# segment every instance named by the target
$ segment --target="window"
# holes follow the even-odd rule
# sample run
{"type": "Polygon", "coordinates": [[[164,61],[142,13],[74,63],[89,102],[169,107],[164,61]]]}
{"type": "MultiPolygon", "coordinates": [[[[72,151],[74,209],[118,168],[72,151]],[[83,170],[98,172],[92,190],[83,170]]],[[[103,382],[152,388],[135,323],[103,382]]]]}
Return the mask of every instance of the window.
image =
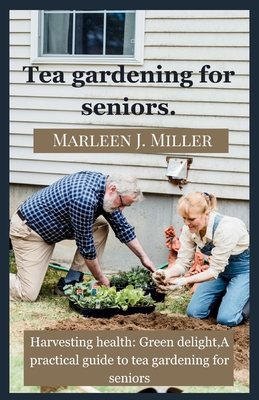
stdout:
{"type": "MultiPolygon", "coordinates": [[[[85,10],[81,11],[77,10],[44,10],[34,12],[34,18],[32,18],[32,27],[38,31],[38,39],[32,48],[33,52],[32,57],[32,62],[51,62],[56,61],[102,63],[112,62],[117,63],[120,61],[132,63],[142,63],[144,26],[144,12],[136,10],[122,10],[118,11],[106,10],[85,10]]],[[[32,34],[32,38],[36,35],[32,34]]]]}

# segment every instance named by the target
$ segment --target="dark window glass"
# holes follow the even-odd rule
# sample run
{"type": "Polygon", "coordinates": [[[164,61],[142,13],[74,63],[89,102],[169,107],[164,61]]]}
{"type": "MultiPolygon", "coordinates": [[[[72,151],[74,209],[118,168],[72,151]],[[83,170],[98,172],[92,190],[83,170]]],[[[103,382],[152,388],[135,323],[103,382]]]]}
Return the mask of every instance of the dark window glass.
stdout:
{"type": "Polygon", "coordinates": [[[118,55],[123,54],[124,31],[125,19],[125,13],[110,13],[107,15],[106,40],[106,54],[114,54],[118,55]]]}
{"type": "Polygon", "coordinates": [[[89,13],[85,14],[76,14],[75,43],[75,54],[103,54],[103,37],[104,15],[102,14],[89,13]]]}
{"type": "Polygon", "coordinates": [[[69,10],[66,12],[55,12],[45,10],[43,21],[43,45],[41,51],[43,55],[101,55],[134,56],[135,30],[135,12],[94,12],[90,11],[86,12],[80,12],[69,10]]]}

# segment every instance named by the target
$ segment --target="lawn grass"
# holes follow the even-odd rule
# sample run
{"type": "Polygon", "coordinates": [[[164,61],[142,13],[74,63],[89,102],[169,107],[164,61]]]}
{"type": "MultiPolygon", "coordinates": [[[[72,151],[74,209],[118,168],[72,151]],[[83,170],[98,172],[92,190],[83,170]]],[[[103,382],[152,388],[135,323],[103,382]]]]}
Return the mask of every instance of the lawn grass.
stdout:
{"type": "MultiPolygon", "coordinates": [[[[66,272],[51,268],[48,268],[38,299],[34,302],[10,302],[9,318],[10,322],[9,330],[10,334],[10,347],[9,356],[10,360],[9,375],[9,393],[40,393],[41,389],[39,386],[23,386],[23,336],[25,330],[40,330],[55,321],[69,318],[73,319],[80,318],[85,318],[70,309],[66,297],[55,296],[53,293],[53,288],[61,276],[65,276],[66,272]]],[[[234,382],[234,386],[221,387],[217,386],[191,387],[190,386],[178,387],[186,393],[249,393],[249,387],[239,382],[234,382]]],[[[157,303],[156,307],[156,311],[167,312],[182,315],[184,314],[190,298],[186,291],[182,295],[174,299],[166,298],[164,303],[157,303]]],[[[136,393],[143,387],[139,386],[98,386],[94,388],[103,393],[136,393]]],[[[84,393],[79,388],[71,386],[58,388],[53,392],[57,393],[84,393]]],[[[15,260],[12,251],[10,251],[9,264],[10,268],[10,272],[16,272],[15,260]]],[[[93,279],[90,275],[84,279],[93,279]]]]}

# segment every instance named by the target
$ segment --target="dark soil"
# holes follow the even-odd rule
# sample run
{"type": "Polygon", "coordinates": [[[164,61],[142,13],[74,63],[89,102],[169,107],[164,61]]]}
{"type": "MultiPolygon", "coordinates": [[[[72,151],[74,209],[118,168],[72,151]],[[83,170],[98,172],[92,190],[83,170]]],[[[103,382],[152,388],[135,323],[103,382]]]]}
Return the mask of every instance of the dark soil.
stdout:
{"type": "Polygon", "coordinates": [[[231,329],[234,333],[234,380],[239,381],[245,384],[249,383],[250,336],[249,320],[235,327],[230,328],[216,323],[214,318],[209,318],[205,320],[201,320],[185,316],[171,315],[154,311],[150,314],[136,314],[125,316],[119,315],[109,318],[89,318],[81,317],[75,320],[69,319],[58,321],[56,325],[46,328],[48,330],[227,330],[231,329]]]}

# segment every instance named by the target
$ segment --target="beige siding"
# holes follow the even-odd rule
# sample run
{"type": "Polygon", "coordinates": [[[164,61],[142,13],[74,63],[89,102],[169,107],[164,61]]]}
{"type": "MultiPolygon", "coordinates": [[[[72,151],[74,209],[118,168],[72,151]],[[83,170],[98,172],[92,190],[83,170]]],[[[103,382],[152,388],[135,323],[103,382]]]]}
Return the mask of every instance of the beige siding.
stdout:
{"type": "Polygon", "coordinates": [[[179,83],[163,84],[90,84],[80,88],[73,88],[71,75],[74,70],[116,70],[116,65],[66,65],[55,64],[39,65],[41,71],[64,71],[67,83],[61,84],[50,83],[46,84],[40,83],[35,74],[35,83],[27,84],[27,73],[22,70],[23,66],[30,66],[31,28],[31,10],[11,10],[10,15],[10,183],[48,185],[65,174],[84,169],[98,170],[109,174],[116,169],[134,172],[141,179],[144,191],[151,193],[178,194],[201,189],[211,191],[223,199],[249,200],[249,12],[245,10],[196,10],[192,11],[176,10],[145,10],[144,65],[125,65],[125,71],[156,71],[158,65],[162,65],[162,70],[193,71],[194,86],[190,88],[181,88],[179,83]],[[174,154],[167,153],[154,155],[120,154],[33,154],[33,129],[42,127],[80,128],[89,126],[102,127],[150,127],[229,128],[229,154],[183,154],[194,158],[188,176],[188,183],[182,190],[168,182],[166,175],[166,157],[174,154]],[[125,96],[129,97],[129,104],[137,102],[167,102],[177,115],[171,116],[145,115],[81,116],[81,105],[86,102],[97,103],[122,103],[125,96]],[[207,63],[213,71],[235,70],[235,76],[231,78],[231,84],[222,83],[214,84],[210,82],[202,85],[199,81],[199,69],[207,63]]]}

